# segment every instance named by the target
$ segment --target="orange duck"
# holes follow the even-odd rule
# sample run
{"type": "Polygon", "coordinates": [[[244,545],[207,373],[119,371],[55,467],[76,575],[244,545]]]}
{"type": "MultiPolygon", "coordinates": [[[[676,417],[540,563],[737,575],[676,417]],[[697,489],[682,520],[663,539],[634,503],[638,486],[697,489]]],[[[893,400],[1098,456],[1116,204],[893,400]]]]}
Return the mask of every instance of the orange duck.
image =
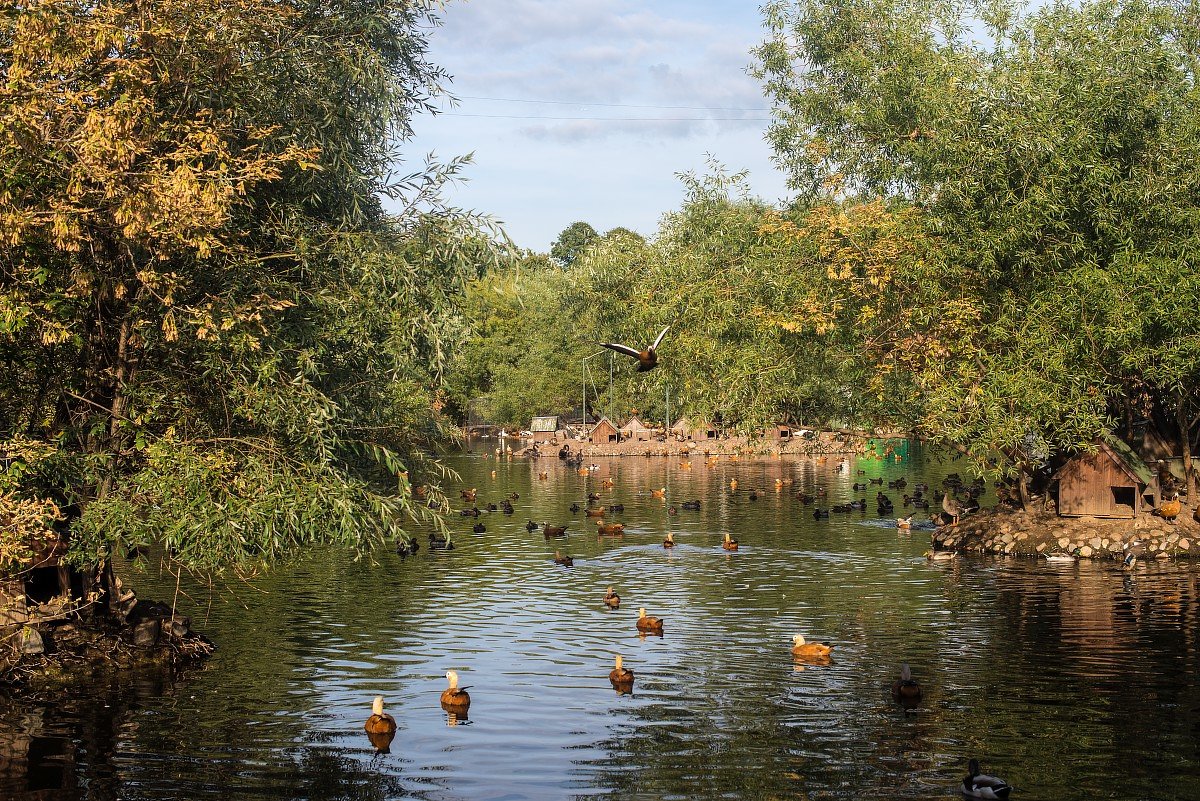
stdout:
{"type": "Polygon", "coordinates": [[[663,619],[646,615],[646,608],[640,608],[638,618],[636,624],[637,629],[641,632],[663,634],[663,619]]]}
{"type": "Polygon", "coordinates": [[[738,541],[732,539],[730,534],[727,531],[724,535],[724,540],[722,544],[722,548],[728,551],[737,551],[739,546],[738,541]]]}
{"type": "Polygon", "coordinates": [[[662,544],[664,548],[673,548],[676,544],[673,539],[673,534],[670,532],[668,532],[662,544]]]}
{"type": "Polygon", "coordinates": [[[631,692],[634,680],[634,673],[630,670],[623,667],[621,654],[615,654],[615,668],[610,672],[609,677],[611,683],[618,692],[627,693],[631,692]]]}
{"type": "Polygon", "coordinates": [[[793,638],[794,643],[791,651],[793,656],[804,659],[826,659],[831,655],[832,646],[819,643],[808,643],[802,635],[796,634],[793,638]]]}
{"type": "Polygon", "coordinates": [[[599,536],[622,536],[624,531],[624,525],[620,523],[606,523],[602,519],[597,520],[598,532],[599,536]]]}
{"type": "Polygon", "coordinates": [[[465,715],[470,705],[471,700],[469,695],[466,691],[468,687],[459,688],[458,684],[459,678],[457,672],[450,669],[447,673],[448,686],[442,693],[440,697],[441,706],[445,711],[453,713],[461,717],[465,715]]]}
{"type": "Polygon", "coordinates": [[[620,599],[619,595],[615,593],[612,587],[608,587],[605,595],[603,599],[604,603],[608,608],[615,609],[619,608],[620,603],[620,599]]]}

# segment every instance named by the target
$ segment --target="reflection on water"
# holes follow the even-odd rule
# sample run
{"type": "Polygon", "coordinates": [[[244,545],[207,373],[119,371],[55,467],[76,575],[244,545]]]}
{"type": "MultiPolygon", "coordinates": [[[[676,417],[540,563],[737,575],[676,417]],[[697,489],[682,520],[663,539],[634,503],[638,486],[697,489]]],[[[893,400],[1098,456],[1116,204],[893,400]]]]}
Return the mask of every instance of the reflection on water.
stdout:
{"type": "MultiPolygon", "coordinates": [[[[1200,709],[1197,632],[1200,571],[1187,564],[1151,564],[1124,572],[1117,564],[974,557],[934,563],[923,558],[929,533],[874,516],[874,494],[882,489],[901,507],[900,492],[878,484],[856,493],[851,485],[873,479],[936,482],[951,466],[863,462],[837,473],[837,460],[692,461],[630,458],[605,461],[587,477],[554,463],[461,459],[455,464],[483,506],[517,492],[516,514],[485,513],[486,532],[473,533],[474,518],[453,519],[455,550],[363,561],[330,550],[208,607],[204,589],[191,588],[193,618],[221,647],[208,665],[178,681],[159,676],[82,689],[73,698],[0,700],[0,799],[242,799],[839,798],[943,798],[953,792],[972,755],[1031,798],[1194,798],[1200,709]],[[590,491],[622,505],[623,537],[598,537],[595,522],[568,510],[590,491]],[[363,730],[374,696],[382,694],[399,730],[386,749],[375,746],[363,730]],[[445,712],[438,702],[450,669],[472,690],[470,716],[445,712]],[[909,711],[891,697],[901,663],[908,663],[924,694],[909,711]],[[790,651],[794,634],[834,646],[828,659],[797,660],[790,651]],[[639,607],[666,620],[664,636],[642,636],[635,625],[639,607]],[[609,681],[617,653],[637,677],[627,693],[609,681]],[[814,519],[812,511],[864,497],[869,509],[814,519]],[[565,541],[526,530],[527,520],[568,526],[565,541]],[[622,597],[616,610],[602,602],[609,585],[622,597]],[[553,564],[555,550],[574,558],[571,569],[553,564]],[[740,542],[737,552],[721,548],[726,533],[740,542]],[[826,492],[809,506],[795,496],[826,492]]],[[[146,578],[141,595],[171,597],[146,578]]]]}

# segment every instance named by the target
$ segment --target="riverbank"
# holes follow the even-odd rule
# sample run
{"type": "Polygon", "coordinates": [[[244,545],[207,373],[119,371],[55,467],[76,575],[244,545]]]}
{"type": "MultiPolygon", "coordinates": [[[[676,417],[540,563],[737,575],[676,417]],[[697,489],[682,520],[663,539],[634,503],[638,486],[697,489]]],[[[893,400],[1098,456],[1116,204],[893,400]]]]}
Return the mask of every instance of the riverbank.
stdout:
{"type": "Polygon", "coordinates": [[[536,443],[526,440],[522,455],[542,457],[557,457],[564,443],[568,446],[572,455],[581,454],[584,459],[631,456],[652,457],[689,457],[709,455],[759,457],[765,456],[859,454],[867,451],[868,437],[851,433],[816,432],[810,437],[797,436],[784,440],[738,436],[723,437],[703,440],[626,440],[595,445],[588,441],[571,440],[536,443]]]}
{"type": "Polygon", "coordinates": [[[1191,510],[1185,508],[1174,522],[1150,515],[1142,515],[1132,519],[1075,518],[1059,517],[1054,511],[990,509],[962,518],[959,524],[942,526],[931,534],[934,550],[1039,556],[1067,554],[1079,557],[1122,560],[1131,555],[1144,559],[1163,559],[1185,557],[1200,557],[1200,527],[1191,510]]]}

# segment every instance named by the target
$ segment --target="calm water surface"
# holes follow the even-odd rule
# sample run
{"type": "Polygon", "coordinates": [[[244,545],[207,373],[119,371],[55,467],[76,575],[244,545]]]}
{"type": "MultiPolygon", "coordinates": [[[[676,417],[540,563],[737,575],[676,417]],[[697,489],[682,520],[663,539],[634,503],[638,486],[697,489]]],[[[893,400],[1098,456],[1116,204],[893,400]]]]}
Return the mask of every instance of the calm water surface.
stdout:
{"type": "MultiPolygon", "coordinates": [[[[1014,799],[1200,799],[1200,682],[1197,610],[1200,572],[1187,564],[1152,564],[1127,573],[1110,563],[1054,565],[1029,559],[977,557],[927,563],[928,531],[901,532],[870,509],[817,521],[793,493],[825,486],[826,505],[864,496],[850,486],[869,477],[937,483],[954,465],[860,461],[837,473],[838,458],[724,462],[709,468],[699,456],[684,470],[677,459],[606,459],[586,478],[552,461],[450,460],[483,504],[517,492],[516,515],[484,514],[487,533],[472,534],[473,519],[454,517],[456,550],[360,561],[334,550],[211,601],[207,589],[185,585],[187,610],[220,647],[207,666],[176,679],[140,676],[87,688],[75,698],[0,700],[0,798],[25,799],[701,799],[705,798],[920,799],[952,797],[971,756],[1018,787],[1014,799]],[[590,490],[624,506],[625,537],[597,539],[593,522],[567,510],[590,490]],[[400,728],[388,754],[376,754],[361,729],[376,694],[383,695],[400,728]],[[473,695],[468,721],[450,721],[437,701],[452,667],[473,695]],[[888,691],[903,661],[926,691],[922,706],[906,714],[888,691]],[[836,646],[829,665],[803,665],[789,655],[793,633],[836,646]],[[618,695],[606,679],[616,652],[637,675],[633,694],[618,695]],[[666,619],[665,636],[640,638],[633,626],[639,605],[666,619]],[[524,528],[527,520],[569,523],[570,538],[549,542],[524,528]],[[600,599],[609,584],[623,597],[620,610],[606,610],[600,599]],[[718,548],[725,531],[742,543],[734,555],[718,548]],[[573,569],[552,564],[555,548],[575,557],[573,569]],[[700,512],[666,508],[699,498],[700,512]],[[660,547],[668,530],[679,544],[672,552],[660,547]],[[649,492],[666,486],[665,502],[649,492]],[[776,492],[775,478],[794,481],[776,492]]],[[[151,576],[137,582],[142,597],[171,599],[175,581],[151,576]]]]}

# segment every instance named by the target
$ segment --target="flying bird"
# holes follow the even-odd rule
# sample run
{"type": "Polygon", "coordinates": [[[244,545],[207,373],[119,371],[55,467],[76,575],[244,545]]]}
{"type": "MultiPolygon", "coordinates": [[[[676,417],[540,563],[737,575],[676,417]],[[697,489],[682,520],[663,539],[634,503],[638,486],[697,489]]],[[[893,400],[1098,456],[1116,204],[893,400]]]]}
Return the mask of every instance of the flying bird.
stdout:
{"type": "Polygon", "coordinates": [[[637,372],[645,372],[651,370],[658,365],[657,349],[671,326],[666,326],[659,334],[652,345],[643,350],[639,351],[631,347],[617,343],[600,343],[600,345],[631,357],[638,361],[637,372]]]}

